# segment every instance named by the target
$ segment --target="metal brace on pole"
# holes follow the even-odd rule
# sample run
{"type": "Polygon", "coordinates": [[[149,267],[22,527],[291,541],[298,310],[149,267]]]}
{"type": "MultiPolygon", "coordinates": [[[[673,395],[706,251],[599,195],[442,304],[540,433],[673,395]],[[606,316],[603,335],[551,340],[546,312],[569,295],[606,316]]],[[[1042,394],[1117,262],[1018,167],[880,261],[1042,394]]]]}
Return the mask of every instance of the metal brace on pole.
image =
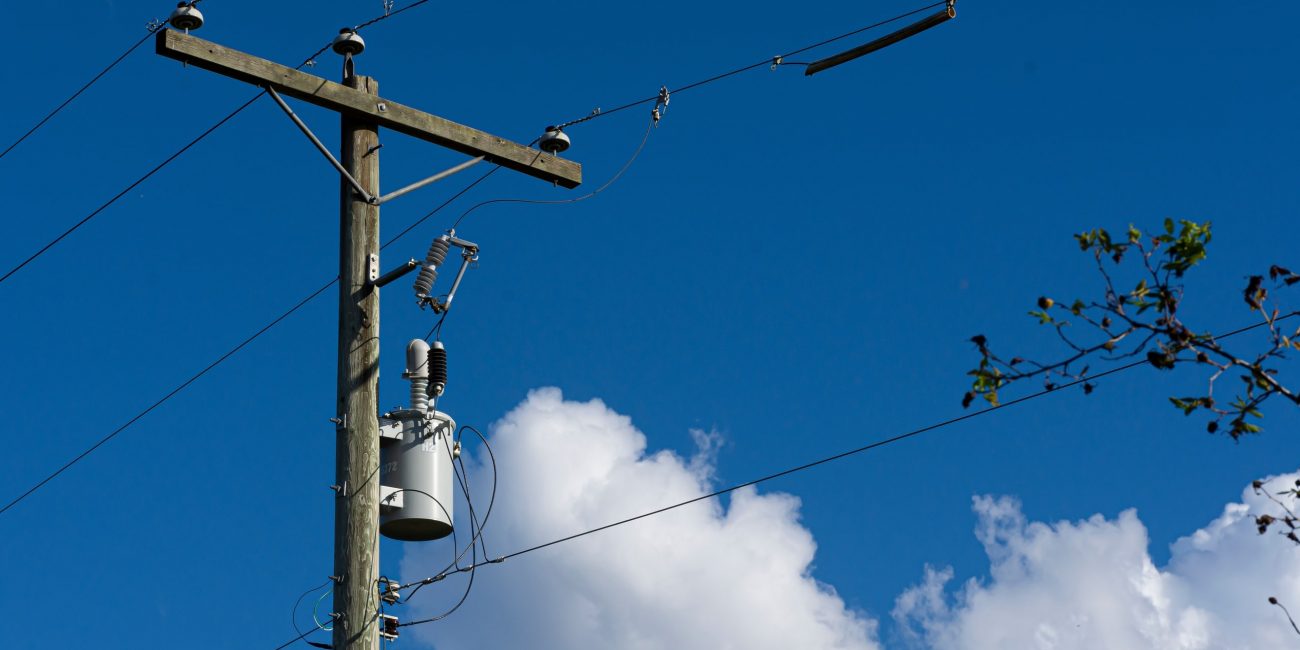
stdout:
{"type": "Polygon", "coordinates": [[[375,203],[374,197],[364,190],[360,184],[321,142],[310,129],[293,111],[274,88],[266,85],[266,90],[272,98],[301,131],[327,159],[330,163],[364,200],[368,203],[375,203]]]}
{"type": "Polygon", "coordinates": [[[423,187],[464,170],[484,160],[486,156],[478,156],[462,163],[417,182],[378,198],[373,201],[376,205],[381,205],[391,200],[423,187]]]}

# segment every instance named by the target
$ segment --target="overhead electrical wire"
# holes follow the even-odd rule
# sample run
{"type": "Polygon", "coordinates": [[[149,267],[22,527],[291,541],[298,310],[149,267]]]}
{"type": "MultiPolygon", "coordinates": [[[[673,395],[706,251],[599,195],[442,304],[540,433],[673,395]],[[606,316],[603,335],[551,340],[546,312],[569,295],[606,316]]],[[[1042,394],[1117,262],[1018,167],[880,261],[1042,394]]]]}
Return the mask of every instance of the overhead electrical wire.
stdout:
{"type": "MultiPolygon", "coordinates": [[[[774,69],[781,65],[807,65],[802,63],[785,62],[784,59],[870,30],[875,29],[931,9],[949,4],[949,0],[943,0],[925,6],[839,35],[819,42],[798,48],[787,53],[702,79],[668,91],[672,95],[716,82],[735,75],[765,66],[770,66],[774,69]]],[[[596,109],[586,116],[561,123],[556,127],[562,129],[616,113],[638,106],[658,101],[661,95],[656,95],[627,103],[608,110],[596,109]]]]}
{"type": "Polygon", "coordinates": [[[137,49],[159,30],[165,28],[166,24],[159,22],[150,25],[147,34],[129,48],[61,103],[41,119],[27,131],[0,153],[0,159],[2,159],[43,126],[137,49]]]}
{"type": "MultiPolygon", "coordinates": [[[[0,509],[1,515],[171,398],[188,386],[319,295],[339,280],[335,278],[305,298],[248,338],[243,341],[140,413],[72,459],[0,509]]],[[[251,104],[264,93],[263,91],[230,114],[116,197],[0,278],[1,283],[85,223],[126,193],[251,104]]],[[[622,175],[640,153],[649,135],[649,128],[640,145],[629,160],[618,173],[594,192],[574,199],[547,201],[524,199],[500,199],[483,203],[462,214],[457,220],[457,225],[474,209],[493,202],[513,202],[551,204],[571,203],[592,197],[605,189],[622,175]]],[[[498,166],[480,176],[452,197],[419,219],[381,246],[381,251],[394,243],[500,169],[498,166]]],[[[784,56],[796,54],[878,27],[947,3],[944,0],[794,51],[784,56]]],[[[660,101],[665,97],[661,94],[567,123],[573,124],[627,109],[637,105],[660,101]]],[[[758,66],[755,64],[693,83],[670,92],[678,92],[697,87],[758,66]]],[[[371,25],[423,4],[430,0],[418,0],[407,6],[361,24],[356,29],[371,25]]],[[[315,57],[329,49],[327,44],[305,59],[298,69],[314,62],[315,57]]]]}
{"type": "Polygon", "coordinates": [[[305,632],[300,634],[296,637],[280,645],[276,646],[273,650],[282,650],[288,647],[310,635],[321,630],[320,628],[313,628],[305,632]]]}
{"type": "MultiPolygon", "coordinates": [[[[85,450],[1,508],[1,515],[34,492],[131,426],[146,415],[166,402],[240,350],[333,286],[338,280],[337,276],[301,300],[288,310],[214,361],[157,401],[85,450]]],[[[500,167],[495,167],[470,183],[455,194],[382,245],[379,250],[385,250],[413,230],[415,226],[434,216],[488,177],[500,167]]],[[[615,177],[590,195],[568,201],[585,199],[603,190],[626,171],[627,164],[615,177]]]]}
{"type": "MultiPolygon", "coordinates": [[[[567,199],[551,200],[512,198],[501,198],[484,201],[474,205],[462,213],[448,230],[453,233],[468,215],[485,206],[500,203],[511,203],[545,205],[558,205],[576,203],[595,197],[619,180],[637,159],[646,145],[651,132],[657,124],[657,120],[652,119],[636,149],[620,169],[603,184],[593,191],[578,197],[567,199]]],[[[434,212],[440,210],[500,169],[498,165],[474,181],[461,191],[436,208],[434,212]]],[[[450,311],[444,311],[424,338],[426,342],[435,336],[441,337],[441,329],[450,311]]],[[[432,216],[432,212],[417,220],[388,242],[391,243],[409,232],[432,216]]],[[[531,145],[536,143],[536,139],[531,145]]]]}
{"type": "MultiPolygon", "coordinates": [[[[0,283],[4,282],[100,214],[138,186],[143,183],[246,109],[267,93],[263,90],[219,120],[111,198],[48,242],[1,276],[0,283]]],[[[428,2],[430,0],[417,0],[404,7],[367,21],[357,26],[355,30],[370,26],[428,2]]],[[[314,65],[316,57],[325,52],[331,46],[327,44],[303,60],[295,69],[299,70],[309,65],[314,65]]]]}
{"type": "MultiPolygon", "coordinates": [[[[1082,378],[977,411],[946,420],[891,437],[721,489],[690,499],[530,547],[490,560],[433,576],[424,580],[411,583],[405,587],[429,581],[438,581],[456,572],[472,572],[483,566],[501,563],[513,558],[660,514],[695,503],[707,500],[745,488],[800,472],[918,436],[922,434],[985,415],[1076,386],[1122,372],[1143,365],[1149,365],[1149,361],[1142,359],[1082,378]]],[[[1300,315],[1299,310],[1272,320],[1268,320],[1219,335],[1214,339],[1225,339],[1300,315]]],[[[424,621],[408,623],[414,625],[424,621]]]]}
{"type": "MultiPolygon", "coordinates": [[[[99,214],[132,190],[249,106],[266,93],[262,92],[241,106],[137,180],[111,199],[0,277],[2,283],[99,214]]],[[[783,54],[681,86],[668,92],[679,93],[766,65],[778,66],[784,63],[783,59],[914,15],[923,11],[947,4],[949,0],[943,0],[839,35],[783,54]]],[[[619,112],[640,105],[657,101],[661,95],[657,95],[628,103],[609,110],[597,110],[586,116],[561,123],[557,128],[563,128],[619,112]]],[[[362,23],[353,29],[359,30],[400,14],[430,1],[418,0],[409,5],[362,23]]],[[[297,69],[313,63],[315,58],[328,49],[327,44],[305,60],[297,69]]]]}
{"type": "MultiPolygon", "coordinates": [[[[463,425],[455,435],[458,445],[465,429],[474,432],[482,442],[489,458],[492,470],[492,485],[487,508],[481,521],[477,517],[473,504],[468,472],[465,466],[463,456],[454,454],[444,438],[444,445],[447,453],[454,458],[453,469],[469,510],[472,534],[469,545],[458,553],[447,568],[459,567],[459,563],[466,553],[471,553],[471,564],[477,564],[477,548],[481,547],[485,558],[487,554],[486,544],[482,534],[494,506],[498,480],[495,457],[487,438],[477,428],[470,425],[463,425]],[[459,469],[454,465],[459,461],[459,469]]],[[[328,580],[322,584],[304,591],[296,600],[291,613],[291,622],[298,636],[290,644],[305,637],[315,629],[304,633],[297,625],[296,610],[304,597],[329,585],[334,581],[328,580]]],[[[470,578],[458,603],[446,612],[437,616],[398,626],[441,620],[454,613],[467,599],[473,584],[472,570],[470,578]]],[[[431,582],[417,583],[402,599],[403,604],[409,602],[421,588],[431,582]]],[[[313,610],[313,620],[319,630],[331,631],[320,624],[317,615],[317,608],[327,593],[318,599],[313,610]]],[[[447,514],[436,498],[420,490],[398,490],[418,492],[431,499],[447,514]]],[[[460,548],[453,528],[453,554],[460,548]]],[[[377,614],[383,614],[383,599],[379,600],[377,614]]],[[[382,575],[375,586],[388,582],[382,575]]],[[[306,641],[317,648],[329,646],[306,641]]]]}
{"type": "MultiPolygon", "coordinates": [[[[456,476],[466,500],[470,513],[471,527],[476,529],[465,551],[462,551],[448,568],[459,567],[459,562],[467,551],[471,554],[470,566],[459,572],[469,572],[465,588],[456,604],[446,611],[435,616],[398,624],[397,628],[434,622],[448,618],[462,607],[471,593],[475,578],[475,567],[479,565],[477,539],[482,547],[486,557],[486,547],[483,542],[482,531],[488,520],[494,503],[497,483],[496,466],[494,455],[486,438],[477,428],[466,425],[458,432],[458,436],[466,429],[473,431],[482,441],[491,459],[493,471],[493,482],[492,493],[487,510],[482,521],[477,523],[466,471],[462,477],[461,471],[456,471],[456,476]]],[[[413,588],[402,602],[407,602],[424,586],[434,581],[422,581],[414,584],[413,588]]],[[[463,459],[460,470],[464,470],[463,459]]]]}
{"type": "Polygon", "coordinates": [[[269,323],[209,364],[123,424],[102,438],[15,498],[0,508],[0,516],[71,467],[89,455],[192,384],[311,301],[337,282],[336,278],[303,299],[269,323]]]}
{"type": "Polygon", "coordinates": [[[450,229],[455,230],[469,214],[488,205],[502,203],[514,203],[544,205],[556,205],[580,202],[596,196],[620,179],[642,152],[657,121],[651,119],[639,144],[631,156],[617,172],[601,186],[589,193],[575,198],[555,200],[548,200],[513,198],[507,198],[493,199],[481,202],[471,207],[461,214],[450,229]]]}
{"type": "Polygon", "coordinates": [[[263,95],[259,93],[219,120],[195,138],[179,149],[90,213],[58,235],[1,276],[0,283],[2,283],[55,246],[67,237],[93,219],[124,196],[165,167],[251,105],[263,95]]]}
{"type": "MultiPolygon", "coordinates": [[[[70,460],[66,463],[62,464],[61,467],[33,485],[23,493],[19,495],[4,506],[0,508],[0,515],[2,515],[11,508],[15,506],[20,502],[52,480],[72,467],[87,456],[121,433],[141,419],[154,409],[161,406],[176,395],[209,372],[223,363],[237,352],[241,350],[249,343],[251,343],[298,310],[334,285],[338,281],[338,277],[336,276],[327,283],[301,300],[272,320],[269,324],[258,330],[249,337],[240,342],[224,354],[205,367],[157,401],[138,413],[124,424],[115,429],[107,435],[70,460]]],[[[152,170],[112,199],[99,208],[63,234],[44,247],[8,273],[6,273],[4,277],[0,277],[0,282],[3,282],[32,260],[34,260],[52,247],[63,238],[67,237],[93,217],[128,192],[134,187],[140,185],[144,180],[170,162],[175,159],[189,148],[210,134],[224,123],[228,121],[244,109],[248,108],[253,102],[260,98],[266,92],[259,92],[256,97],[249,100],[220,121],[211,127],[197,138],[193,140],[167,160],[152,170]]],[[[368,26],[394,16],[407,10],[428,2],[430,0],[418,0],[413,3],[379,18],[375,18],[361,24],[361,26],[368,26]]],[[[461,195],[482,180],[482,177],[454,196],[449,200],[438,207],[423,218],[428,218],[439,211],[461,195]]],[[[329,45],[325,45],[299,64],[298,69],[302,68],[310,62],[314,60],[329,48],[329,45]]],[[[403,235],[398,235],[380,248],[388,248],[390,244],[395,242],[403,235]]],[[[401,234],[407,234],[408,229],[401,234]]]]}

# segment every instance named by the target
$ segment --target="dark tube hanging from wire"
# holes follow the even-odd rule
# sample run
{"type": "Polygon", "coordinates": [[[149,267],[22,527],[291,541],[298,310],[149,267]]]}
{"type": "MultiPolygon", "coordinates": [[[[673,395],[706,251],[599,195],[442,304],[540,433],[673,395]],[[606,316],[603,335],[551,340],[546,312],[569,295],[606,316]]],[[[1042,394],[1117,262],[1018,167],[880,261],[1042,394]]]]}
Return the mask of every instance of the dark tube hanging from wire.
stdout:
{"type": "Polygon", "coordinates": [[[808,64],[804,75],[809,76],[816,73],[866,55],[911,37],[956,17],[954,2],[949,4],[946,8],[917,22],[902,28],[892,33],[858,47],[808,64]]]}

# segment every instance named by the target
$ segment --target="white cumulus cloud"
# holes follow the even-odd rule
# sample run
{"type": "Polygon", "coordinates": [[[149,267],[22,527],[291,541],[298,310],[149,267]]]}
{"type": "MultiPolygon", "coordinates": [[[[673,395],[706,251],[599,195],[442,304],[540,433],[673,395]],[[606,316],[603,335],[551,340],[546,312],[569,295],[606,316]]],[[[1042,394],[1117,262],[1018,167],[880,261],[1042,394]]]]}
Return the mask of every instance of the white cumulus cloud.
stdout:
{"type": "MultiPolygon", "coordinates": [[[[1098,514],[1084,521],[1050,524],[1026,522],[1018,502],[1010,498],[975,497],[973,506],[979,521],[976,532],[991,562],[988,581],[969,580],[950,593],[953,570],[926,567],[923,582],[898,597],[893,615],[903,638],[913,646],[947,650],[1218,650],[1296,647],[1300,641],[1280,610],[1267,604],[1271,595],[1300,608],[1300,548],[1276,534],[1258,535],[1253,516],[1280,512],[1274,504],[1247,487],[1240,503],[1227,504],[1221,516],[1205,527],[1174,543],[1169,565],[1157,568],[1149,556],[1147,531],[1132,509],[1110,521],[1098,514]]],[[[1275,489],[1292,486],[1299,475],[1289,474],[1268,480],[1275,489]]]]}
{"type": "MultiPolygon", "coordinates": [[[[727,507],[713,499],[480,569],[467,605],[447,620],[403,630],[440,650],[507,648],[734,649],[794,648],[877,649],[875,622],[847,608],[832,588],[810,575],[816,546],[812,534],[799,523],[799,499],[782,493],[759,493],[751,488],[734,492],[727,507]]],[[[718,436],[694,431],[698,453],[687,459],[669,451],[647,452],[645,436],[627,419],[597,400],[581,403],[564,400],[558,388],[537,390],[493,427],[490,436],[500,475],[496,506],[486,533],[491,554],[500,555],[710,492],[718,436]]],[[[408,545],[400,568],[405,581],[438,572],[449,560],[448,544],[408,545]]],[[[403,617],[408,620],[434,615],[454,601],[461,583],[451,579],[420,591],[403,617]]],[[[471,465],[477,507],[486,503],[484,458],[471,465]]]]}

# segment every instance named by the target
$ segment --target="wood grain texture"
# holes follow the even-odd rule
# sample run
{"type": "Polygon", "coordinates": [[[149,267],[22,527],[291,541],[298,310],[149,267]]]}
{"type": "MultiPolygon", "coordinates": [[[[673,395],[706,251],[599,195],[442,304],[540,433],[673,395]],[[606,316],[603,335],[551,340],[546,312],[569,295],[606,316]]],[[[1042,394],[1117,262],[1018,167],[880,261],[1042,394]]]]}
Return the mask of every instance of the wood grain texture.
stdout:
{"type": "Polygon", "coordinates": [[[381,127],[391,129],[472,156],[484,155],[489,162],[569,188],[577,187],[582,181],[581,167],[578,163],[551,155],[455,122],[263,59],[172,30],[161,30],[156,37],[157,54],[261,87],[272,86],[282,94],[339,112],[352,118],[372,121],[381,127]]]}
{"type": "MultiPolygon", "coordinates": [[[[368,255],[379,250],[379,207],[364,201],[347,181],[341,181],[340,256],[337,407],[344,424],[336,434],[336,480],[347,487],[347,495],[337,498],[335,514],[335,574],[344,578],[334,589],[334,611],[344,614],[344,620],[335,622],[332,647],[341,650],[378,650],[379,640],[375,615],[376,583],[379,573],[378,523],[379,517],[379,443],[378,402],[380,310],[379,293],[368,282],[368,255]]],[[[377,196],[379,188],[378,124],[346,115],[342,116],[341,162],[366,191],[377,196]]],[[[360,93],[377,94],[377,82],[367,77],[351,77],[347,82],[360,93]]]]}

